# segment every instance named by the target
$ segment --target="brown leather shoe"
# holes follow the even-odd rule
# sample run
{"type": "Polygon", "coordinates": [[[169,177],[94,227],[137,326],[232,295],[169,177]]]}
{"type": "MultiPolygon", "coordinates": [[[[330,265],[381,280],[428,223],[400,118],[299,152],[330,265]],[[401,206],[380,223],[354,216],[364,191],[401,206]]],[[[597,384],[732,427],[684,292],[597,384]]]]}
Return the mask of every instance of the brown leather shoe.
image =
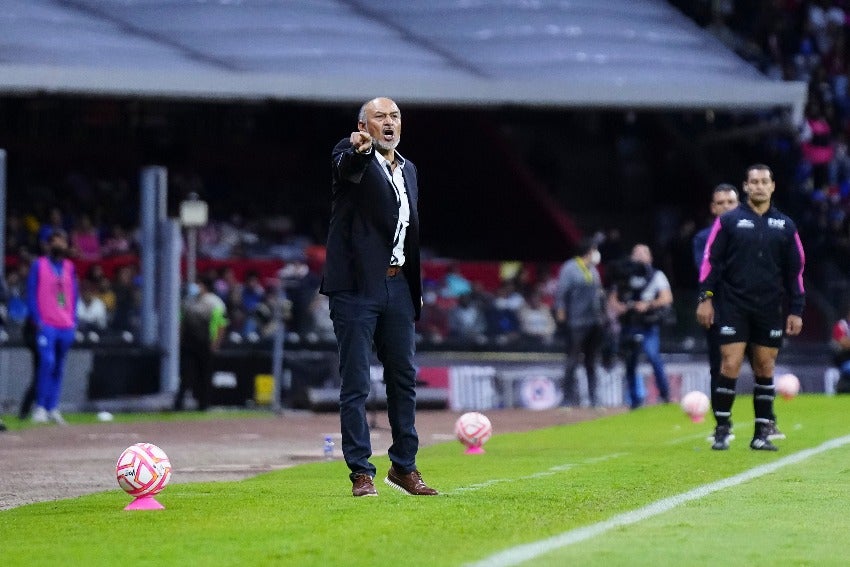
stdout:
{"type": "Polygon", "coordinates": [[[378,496],[378,493],[375,488],[372,477],[367,474],[357,474],[353,480],[352,495],[356,497],[367,496],[378,496]]]}
{"type": "Polygon", "coordinates": [[[407,474],[403,474],[396,471],[394,466],[391,466],[385,479],[386,484],[396,489],[409,495],[420,495],[424,496],[437,495],[437,491],[427,486],[422,479],[421,474],[418,470],[414,470],[407,474]]]}

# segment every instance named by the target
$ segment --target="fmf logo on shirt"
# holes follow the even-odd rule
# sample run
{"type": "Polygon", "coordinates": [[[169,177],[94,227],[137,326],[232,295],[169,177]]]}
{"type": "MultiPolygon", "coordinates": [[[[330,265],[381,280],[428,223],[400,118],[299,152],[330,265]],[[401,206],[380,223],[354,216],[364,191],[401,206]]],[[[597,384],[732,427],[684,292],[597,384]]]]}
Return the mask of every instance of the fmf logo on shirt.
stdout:
{"type": "Polygon", "coordinates": [[[719,331],[721,335],[727,336],[731,336],[736,334],[736,330],[734,327],[728,326],[722,326],[719,331]]]}
{"type": "Polygon", "coordinates": [[[785,227],[785,219],[780,219],[768,218],[767,221],[769,227],[773,228],[784,229],[785,227]]]}
{"type": "Polygon", "coordinates": [[[769,334],[770,338],[780,338],[782,335],[782,331],[780,330],[773,329],[772,331],[771,329],[769,334]]]}
{"type": "Polygon", "coordinates": [[[739,220],[736,226],[739,228],[754,228],[754,223],[751,221],[747,219],[743,219],[739,220]]]}

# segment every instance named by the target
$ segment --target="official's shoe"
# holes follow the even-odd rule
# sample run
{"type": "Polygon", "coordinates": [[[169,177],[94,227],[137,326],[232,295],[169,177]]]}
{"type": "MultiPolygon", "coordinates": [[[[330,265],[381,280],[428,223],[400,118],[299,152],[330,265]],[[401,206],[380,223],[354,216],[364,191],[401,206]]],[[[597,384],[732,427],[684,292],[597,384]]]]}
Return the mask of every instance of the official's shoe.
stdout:
{"type": "Polygon", "coordinates": [[[1,419],[0,422],[0,432],[6,431],[7,430],[7,426],[5,424],[1,419]]]}
{"type": "Polygon", "coordinates": [[[35,406],[32,412],[31,419],[32,423],[48,423],[49,419],[47,410],[41,406],[35,406]]]}
{"type": "Polygon", "coordinates": [[[731,426],[727,425],[718,425],[715,429],[714,437],[712,447],[713,450],[728,450],[730,445],[731,438],[733,437],[731,434],[731,426]]]}
{"type": "Polygon", "coordinates": [[[417,469],[405,474],[397,472],[394,466],[391,466],[385,479],[386,484],[400,491],[409,495],[419,495],[423,496],[438,495],[437,491],[427,486],[422,479],[421,474],[417,469]]]}
{"type": "Polygon", "coordinates": [[[56,409],[47,412],[48,419],[58,425],[67,425],[66,421],[60,412],[56,409]]]}
{"type": "Polygon", "coordinates": [[[756,424],[755,434],[750,444],[750,448],[754,450],[767,451],[778,451],[777,447],[771,443],[767,436],[768,435],[769,425],[756,424]]]}
{"type": "Polygon", "coordinates": [[[764,426],[767,437],[765,437],[769,440],[786,439],[786,435],[778,429],[775,421],[771,421],[766,425],[764,426]]]}
{"type": "Polygon", "coordinates": [[[369,475],[364,473],[355,475],[353,482],[352,493],[353,497],[372,496],[378,496],[378,493],[375,488],[372,477],[369,475]]]}
{"type": "MultiPolygon", "coordinates": [[[[729,430],[727,438],[728,442],[733,441],[736,437],[734,433],[733,427],[733,423],[730,421],[728,424],[728,428],[729,430]]],[[[712,443],[715,441],[715,437],[714,432],[706,437],[707,441],[712,443]]]]}

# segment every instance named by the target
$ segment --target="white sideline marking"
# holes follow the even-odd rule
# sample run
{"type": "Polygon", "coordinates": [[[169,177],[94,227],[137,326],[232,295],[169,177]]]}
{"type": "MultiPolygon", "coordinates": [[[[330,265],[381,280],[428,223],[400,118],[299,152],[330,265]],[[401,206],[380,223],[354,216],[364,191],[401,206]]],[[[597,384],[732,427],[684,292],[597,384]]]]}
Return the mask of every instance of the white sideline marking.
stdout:
{"type": "Polygon", "coordinates": [[[850,444],[850,435],[827,441],[819,446],[801,451],[770,463],[758,466],[739,474],[704,485],[683,493],[654,502],[641,508],[620,514],[598,523],[570,530],[546,539],[514,547],[492,555],[474,563],[466,564],[470,567],[507,567],[517,565],[558,549],[593,538],[615,528],[636,523],[668,511],[684,503],[702,498],[720,490],[736,486],[748,481],[768,474],[788,465],[799,463],[821,453],[850,444]]]}
{"type": "Polygon", "coordinates": [[[520,477],[491,479],[487,481],[457,488],[453,490],[441,492],[444,495],[451,495],[474,491],[501,483],[527,480],[551,476],[570,469],[576,466],[584,464],[593,464],[626,455],[628,453],[616,453],[588,459],[578,463],[568,463],[551,467],[545,471],[535,473],[520,477]]]}

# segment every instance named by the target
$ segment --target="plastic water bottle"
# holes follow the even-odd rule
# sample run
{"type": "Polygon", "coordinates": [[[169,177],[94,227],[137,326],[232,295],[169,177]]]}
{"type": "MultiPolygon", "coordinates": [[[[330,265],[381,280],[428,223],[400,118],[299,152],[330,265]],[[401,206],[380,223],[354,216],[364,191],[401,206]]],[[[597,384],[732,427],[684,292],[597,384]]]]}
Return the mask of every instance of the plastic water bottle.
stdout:
{"type": "Polygon", "coordinates": [[[333,459],[334,455],[333,456],[334,450],[334,443],[330,435],[326,435],[324,438],[324,443],[323,450],[325,459],[329,460],[333,459]]]}

